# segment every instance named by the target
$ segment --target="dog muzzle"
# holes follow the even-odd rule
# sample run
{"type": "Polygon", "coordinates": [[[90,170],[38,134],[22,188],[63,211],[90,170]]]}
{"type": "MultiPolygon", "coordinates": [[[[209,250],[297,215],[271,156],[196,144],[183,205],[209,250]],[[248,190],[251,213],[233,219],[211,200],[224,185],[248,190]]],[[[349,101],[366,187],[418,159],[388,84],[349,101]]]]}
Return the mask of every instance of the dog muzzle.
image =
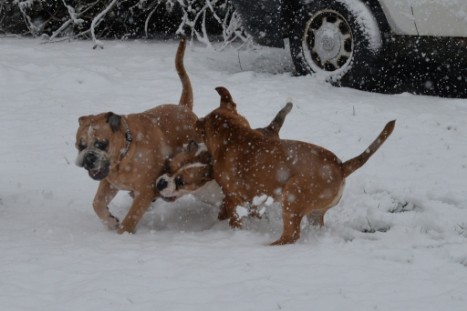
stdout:
{"type": "Polygon", "coordinates": [[[80,167],[82,167],[87,170],[90,177],[95,180],[101,180],[107,177],[109,173],[110,169],[110,162],[105,159],[103,155],[93,151],[89,151],[87,152],[82,152],[78,157],[76,164],[80,167]]]}

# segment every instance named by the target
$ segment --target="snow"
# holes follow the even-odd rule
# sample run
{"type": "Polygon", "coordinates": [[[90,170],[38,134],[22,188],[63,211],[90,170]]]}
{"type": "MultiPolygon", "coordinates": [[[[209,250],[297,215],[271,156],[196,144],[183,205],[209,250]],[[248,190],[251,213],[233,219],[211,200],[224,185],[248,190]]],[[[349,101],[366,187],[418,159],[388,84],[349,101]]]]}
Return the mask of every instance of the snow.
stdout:
{"type": "MultiPolygon", "coordinates": [[[[264,48],[239,52],[230,48],[220,53],[195,45],[188,48],[185,63],[194,87],[196,114],[203,116],[218,105],[219,99],[213,88],[222,85],[229,88],[240,111],[254,127],[266,126],[289,97],[295,104],[280,133],[282,138],[303,140],[327,147],[344,161],[364,151],[389,120],[398,119],[394,133],[366,164],[348,178],[341,202],[326,214],[324,228],[304,226],[301,239],[295,245],[272,247],[266,245],[279,237],[282,229],[279,205],[267,206],[263,219],[244,219],[244,230],[233,230],[217,219],[217,208],[202,203],[189,196],[174,203],[156,201],[140,223],[136,235],[119,235],[107,229],[98,219],[91,206],[97,185],[82,168],[75,167],[75,135],[79,116],[108,111],[123,114],[141,111],[166,102],[178,102],[181,87],[172,63],[177,42],[103,42],[106,48],[93,50],[91,42],[74,42],[43,45],[37,40],[0,38],[0,131],[2,135],[0,164],[0,310],[330,310],[465,310],[467,305],[467,204],[465,187],[467,172],[467,100],[409,95],[385,95],[332,87],[311,77],[292,77],[288,51],[264,48]]],[[[132,198],[122,192],[109,206],[122,219],[132,198]]]]}
{"type": "Polygon", "coordinates": [[[236,213],[240,219],[247,217],[249,214],[249,209],[247,207],[241,206],[237,206],[236,209],[236,213]]]}

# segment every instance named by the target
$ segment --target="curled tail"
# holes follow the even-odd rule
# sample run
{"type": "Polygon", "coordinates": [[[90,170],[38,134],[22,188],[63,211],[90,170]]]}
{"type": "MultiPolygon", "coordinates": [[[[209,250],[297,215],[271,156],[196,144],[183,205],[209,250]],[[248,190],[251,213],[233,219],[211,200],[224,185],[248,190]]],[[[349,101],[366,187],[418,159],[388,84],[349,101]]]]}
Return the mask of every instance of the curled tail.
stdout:
{"type": "Polygon", "coordinates": [[[259,130],[266,134],[273,136],[278,136],[281,128],[282,127],[286,117],[292,109],[293,105],[291,102],[288,102],[276,115],[275,117],[268,126],[264,128],[258,129],[259,130]]]}
{"type": "Polygon", "coordinates": [[[347,161],[342,164],[342,170],[344,177],[348,176],[365,164],[370,157],[375,153],[391,134],[395,126],[395,120],[388,122],[383,130],[379,135],[363,153],[358,156],[351,159],[347,161]]]}
{"type": "Polygon", "coordinates": [[[180,98],[179,105],[185,106],[191,110],[193,110],[193,92],[191,82],[185,69],[183,60],[186,47],[186,38],[182,37],[179,44],[176,54],[175,60],[175,64],[176,70],[180,78],[182,85],[182,93],[180,98]]]}

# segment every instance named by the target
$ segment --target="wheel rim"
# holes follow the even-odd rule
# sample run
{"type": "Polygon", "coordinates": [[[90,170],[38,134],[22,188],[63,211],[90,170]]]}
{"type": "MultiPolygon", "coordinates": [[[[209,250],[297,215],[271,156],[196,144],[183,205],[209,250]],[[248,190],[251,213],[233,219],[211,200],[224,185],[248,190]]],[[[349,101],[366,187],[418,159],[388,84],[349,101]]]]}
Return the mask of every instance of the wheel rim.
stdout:
{"type": "Polygon", "coordinates": [[[323,70],[329,72],[344,70],[350,65],[354,47],[354,43],[351,28],[343,16],[335,11],[329,10],[324,11],[320,11],[311,18],[306,25],[303,43],[305,57],[314,70],[323,70]]]}

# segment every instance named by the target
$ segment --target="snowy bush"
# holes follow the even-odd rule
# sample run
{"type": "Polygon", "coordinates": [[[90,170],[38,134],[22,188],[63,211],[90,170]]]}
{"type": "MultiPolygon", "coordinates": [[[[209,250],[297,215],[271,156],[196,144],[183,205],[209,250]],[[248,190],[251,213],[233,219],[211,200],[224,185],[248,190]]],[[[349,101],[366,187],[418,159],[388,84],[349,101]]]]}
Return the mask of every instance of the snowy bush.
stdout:
{"type": "Polygon", "coordinates": [[[27,35],[46,38],[51,41],[59,39],[80,38],[91,38],[98,44],[98,38],[120,39],[137,38],[152,38],[182,33],[196,39],[208,45],[214,40],[219,40],[227,44],[238,39],[245,41],[249,40],[242,29],[237,15],[228,0],[0,0],[0,33],[27,35]]]}

